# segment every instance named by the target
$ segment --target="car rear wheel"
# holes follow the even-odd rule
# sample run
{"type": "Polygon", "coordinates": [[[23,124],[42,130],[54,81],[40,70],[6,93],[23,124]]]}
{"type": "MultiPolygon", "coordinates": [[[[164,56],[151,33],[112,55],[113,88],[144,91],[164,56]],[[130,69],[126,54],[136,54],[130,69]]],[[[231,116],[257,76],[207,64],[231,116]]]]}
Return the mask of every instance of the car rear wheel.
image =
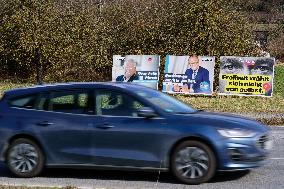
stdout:
{"type": "Polygon", "coordinates": [[[44,157],[40,148],[36,143],[31,140],[22,138],[14,140],[7,151],[7,157],[6,162],[9,169],[13,174],[19,177],[32,177],[36,176],[42,171],[44,164],[44,157]]]}
{"type": "Polygon", "coordinates": [[[187,184],[198,184],[206,182],[210,180],[214,175],[216,171],[216,158],[212,150],[205,144],[201,142],[197,141],[186,141],[181,143],[177,146],[172,154],[171,159],[171,170],[177,179],[187,184]]]}

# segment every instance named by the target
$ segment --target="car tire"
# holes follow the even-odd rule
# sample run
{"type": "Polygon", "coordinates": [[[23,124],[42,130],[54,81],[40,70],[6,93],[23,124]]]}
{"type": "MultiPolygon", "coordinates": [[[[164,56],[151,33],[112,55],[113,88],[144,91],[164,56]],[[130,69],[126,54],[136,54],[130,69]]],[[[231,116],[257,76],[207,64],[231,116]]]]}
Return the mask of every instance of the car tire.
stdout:
{"type": "Polygon", "coordinates": [[[171,156],[171,166],[170,164],[171,171],[176,178],[180,181],[187,184],[198,184],[206,182],[210,180],[214,175],[216,171],[216,158],[211,148],[207,145],[201,142],[197,141],[184,141],[177,146],[174,150],[171,156]]]}
{"type": "Polygon", "coordinates": [[[33,141],[28,139],[23,138],[19,138],[19,139],[14,140],[9,147],[6,156],[6,163],[10,171],[16,176],[25,178],[34,177],[40,174],[44,166],[44,157],[42,151],[38,145],[33,141]]]}

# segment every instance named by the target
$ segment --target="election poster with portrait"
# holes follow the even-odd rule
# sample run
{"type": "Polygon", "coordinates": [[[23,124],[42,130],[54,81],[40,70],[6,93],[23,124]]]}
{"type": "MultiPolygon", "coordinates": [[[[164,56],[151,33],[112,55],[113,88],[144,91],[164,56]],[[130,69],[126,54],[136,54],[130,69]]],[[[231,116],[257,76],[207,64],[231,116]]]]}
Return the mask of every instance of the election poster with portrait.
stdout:
{"type": "Polygon", "coordinates": [[[213,90],[214,72],[215,61],[215,57],[207,56],[179,56],[168,55],[166,58],[164,75],[163,86],[163,92],[171,93],[192,94],[197,94],[212,95],[213,90]]]}
{"type": "Polygon", "coordinates": [[[119,82],[131,82],[149,87],[154,89],[158,89],[159,74],[160,56],[158,55],[124,55],[126,56],[118,55],[114,55],[113,58],[112,77],[112,81],[119,82]]]}
{"type": "Polygon", "coordinates": [[[226,56],[221,56],[220,59],[219,89],[219,94],[223,95],[224,94],[244,96],[256,96],[271,97],[273,90],[274,66],[275,60],[274,58],[262,57],[248,57],[226,56]]]}

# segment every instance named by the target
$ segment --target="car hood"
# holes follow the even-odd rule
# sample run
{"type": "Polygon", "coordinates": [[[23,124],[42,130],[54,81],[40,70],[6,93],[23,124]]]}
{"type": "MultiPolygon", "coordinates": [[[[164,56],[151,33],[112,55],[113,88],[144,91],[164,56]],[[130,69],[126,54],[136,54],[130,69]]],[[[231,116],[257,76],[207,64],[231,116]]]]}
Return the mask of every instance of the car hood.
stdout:
{"type": "Polygon", "coordinates": [[[179,115],[181,119],[188,119],[189,122],[193,124],[204,125],[208,125],[221,128],[227,128],[231,129],[236,128],[241,129],[256,130],[261,132],[265,132],[268,131],[268,127],[257,121],[252,119],[241,116],[231,114],[227,113],[219,113],[203,111],[197,111],[197,112],[190,114],[177,114],[179,115]]]}

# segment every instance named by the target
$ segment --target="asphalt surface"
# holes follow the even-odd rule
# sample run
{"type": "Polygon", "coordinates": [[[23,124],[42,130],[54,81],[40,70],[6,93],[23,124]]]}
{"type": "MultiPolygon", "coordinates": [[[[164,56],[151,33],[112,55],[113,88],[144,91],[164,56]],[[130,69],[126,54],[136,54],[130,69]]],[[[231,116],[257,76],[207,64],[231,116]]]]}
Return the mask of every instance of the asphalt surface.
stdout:
{"type": "Polygon", "coordinates": [[[58,169],[46,169],[40,177],[27,179],[15,178],[12,176],[4,165],[0,165],[0,185],[8,185],[43,186],[54,186],[58,187],[71,186],[75,186],[80,188],[121,189],[181,189],[188,188],[193,189],[197,188],[214,189],[226,188],[249,189],[261,188],[266,189],[284,189],[284,126],[282,127],[272,127],[272,135],[274,142],[274,147],[266,165],[262,167],[250,171],[234,172],[227,172],[219,173],[208,183],[197,185],[186,185],[178,183],[169,173],[161,173],[137,172],[90,170],[58,169]]]}

